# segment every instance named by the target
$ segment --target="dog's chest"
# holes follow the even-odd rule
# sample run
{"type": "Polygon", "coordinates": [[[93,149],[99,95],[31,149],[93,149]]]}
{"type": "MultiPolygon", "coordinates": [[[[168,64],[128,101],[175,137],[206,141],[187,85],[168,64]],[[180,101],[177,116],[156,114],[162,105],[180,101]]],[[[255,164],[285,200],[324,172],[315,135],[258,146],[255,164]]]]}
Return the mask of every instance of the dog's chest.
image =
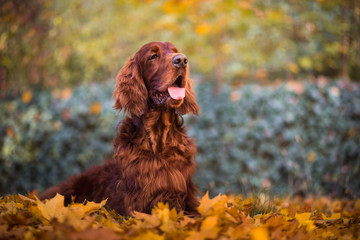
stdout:
{"type": "Polygon", "coordinates": [[[149,142],[149,146],[151,149],[154,155],[159,156],[163,158],[167,158],[167,157],[172,155],[177,154],[184,152],[186,147],[184,144],[184,138],[186,138],[186,134],[184,133],[182,128],[177,126],[172,122],[167,114],[162,114],[157,123],[149,126],[145,126],[146,134],[149,142]]]}

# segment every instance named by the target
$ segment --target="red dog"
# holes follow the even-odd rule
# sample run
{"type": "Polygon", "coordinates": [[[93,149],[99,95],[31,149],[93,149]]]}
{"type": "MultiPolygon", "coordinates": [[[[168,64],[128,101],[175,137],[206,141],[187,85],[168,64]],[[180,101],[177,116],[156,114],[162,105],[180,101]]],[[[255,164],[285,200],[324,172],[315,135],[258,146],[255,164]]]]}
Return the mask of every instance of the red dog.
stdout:
{"type": "Polygon", "coordinates": [[[114,93],[115,103],[114,107],[129,114],[119,126],[119,130],[114,142],[114,151],[113,160],[108,162],[101,166],[94,166],[79,176],[73,176],[66,181],[45,191],[40,198],[44,199],[53,197],[57,193],[64,195],[66,204],[70,203],[71,196],[75,196],[75,202],[82,202],[86,200],[98,202],[108,197],[107,205],[122,215],[130,215],[133,211],[148,212],[159,202],[169,203],[170,207],[174,207],[179,211],[184,211],[188,213],[196,213],[196,208],[200,203],[195,195],[198,190],[191,180],[196,167],[194,160],[196,153],[196,147],[192,139],[185,132],[181,115],[192,113],[198,115],[199,107],[196,101],[189,73],[188,61],[185,55],[181,54],[173,44],[164,42],[152,42],[143,46],[135,55],[121,70],[116,79],[116,85],[114,93]]]}

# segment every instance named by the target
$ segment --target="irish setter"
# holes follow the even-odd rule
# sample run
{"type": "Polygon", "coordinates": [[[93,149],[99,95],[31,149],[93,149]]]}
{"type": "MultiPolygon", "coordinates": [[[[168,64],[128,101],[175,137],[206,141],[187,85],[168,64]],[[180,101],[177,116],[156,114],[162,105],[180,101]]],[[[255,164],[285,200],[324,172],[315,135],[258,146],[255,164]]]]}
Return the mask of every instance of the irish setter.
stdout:
{"type": "Polygon", "coordinates": [[[198,191],[192,180],[196,165],[194,160],[196,153],[196,147],[194,141],[186,134],[183,124],[182,115],[189,113],[198,115],[199,107],[196,101],[189,73],[188,60],[173,44],[165,42],[152,42],[143,46],[127,63],[117,75],[114,93],[115,103],[114,107],[127,113],[126,118],[119,124],[117,136],[114,141],[114,149],[113,160],[107,162],[101,166],[95,166],[78,176],[72,176],[66,181],[45,191],[39,199],[46,199],[52,197],[57,193],[64,195],[66,204],[71,203],[71,196],[75,196],[75,202],[82,202],[86,200],[98,202],[108,197],[107,205],[122,215],[130,215],[133,211],[148,212],[159,202],[169,203],[170,207],[174,207],[179,211],[184,211],[189,214],[194,214],[199,203],[196,195],[198,191]]]}

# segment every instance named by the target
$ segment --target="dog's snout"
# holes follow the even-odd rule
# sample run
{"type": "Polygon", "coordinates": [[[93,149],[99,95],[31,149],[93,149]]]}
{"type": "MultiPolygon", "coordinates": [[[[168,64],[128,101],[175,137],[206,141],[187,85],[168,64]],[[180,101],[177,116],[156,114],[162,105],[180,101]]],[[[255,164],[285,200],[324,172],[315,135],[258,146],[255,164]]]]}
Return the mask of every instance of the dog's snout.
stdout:
{"type": "Polygon", "coordinates": [[[178,68],[185,68],[187,65],[188,61],[185,55],[179,54],[181,55],[177,55],[173,57],[172,62],[173,65],[178,68]]]}

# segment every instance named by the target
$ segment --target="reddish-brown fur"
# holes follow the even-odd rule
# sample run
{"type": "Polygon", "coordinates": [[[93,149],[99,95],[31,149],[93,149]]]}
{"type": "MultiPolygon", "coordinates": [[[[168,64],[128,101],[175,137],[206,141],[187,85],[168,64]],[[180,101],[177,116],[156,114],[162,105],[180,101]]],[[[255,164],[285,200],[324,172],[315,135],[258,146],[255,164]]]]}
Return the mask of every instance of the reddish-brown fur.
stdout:
{"type": "Polygon", "coordinates": [[[173,44],[161,42],[153,42],[144,45],[126,65],[122,68],[117,77],[114,93],[115,103],[114,108],[129,113],[119,126],[118,132],[114,142],[114,151],[113,160],[107,162],[101,166],[94,166],[79,176],[74,176],[64,182],[45,191],[40,198],[44,199],[52,197],[57,193],[64,195],[66,203],[71,202],[71,196],[75,196],[75,202],[82,202],[86,200],[98,202],[108,197],[107,205],[122,215],[130,215],[133,211],[148,212],[159,202],[167,202],[170,206],[187,213],[195,213],[199,203],[196,195],[197,189],[192,180],[196,165],[194,160],[196,153],[196,147],[193,140],[186,135],[181,115],[189,113],[198,114],[199,108],[196,102],[191,80],[189,76],[188,66],[177,67],[171,62],[176,55],[181,55],[173,44]],[[166,92],[168,87],[175,84],[186,89],[185,98],[180,100],[169,98],[164,102],[157,103],[156,92],[166,92]]]}

